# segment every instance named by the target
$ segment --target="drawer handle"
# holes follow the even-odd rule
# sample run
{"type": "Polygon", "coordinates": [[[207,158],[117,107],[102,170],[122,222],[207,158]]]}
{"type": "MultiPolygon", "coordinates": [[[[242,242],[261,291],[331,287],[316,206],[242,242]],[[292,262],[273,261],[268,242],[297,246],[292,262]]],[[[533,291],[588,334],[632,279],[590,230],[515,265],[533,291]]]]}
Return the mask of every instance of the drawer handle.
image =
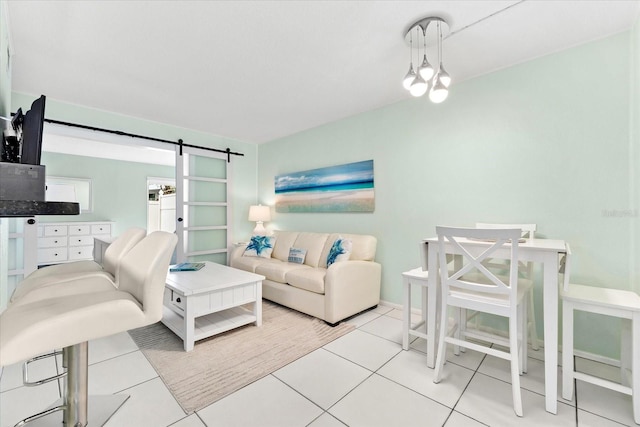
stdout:
{"type": "Polygon", "coordinates": [[[57,244],[59,242],[56,240],[53,242],[57,244]]]}
{"type": "Polygon", "coordinates": [[[54,229],[54,232],[58,232],[58,229],[54,229]]]}
{"type": "Polygon", "coordinates": [[[181,298],[178,297],[176,300],[177,303],[181,303],[181,298]]]}

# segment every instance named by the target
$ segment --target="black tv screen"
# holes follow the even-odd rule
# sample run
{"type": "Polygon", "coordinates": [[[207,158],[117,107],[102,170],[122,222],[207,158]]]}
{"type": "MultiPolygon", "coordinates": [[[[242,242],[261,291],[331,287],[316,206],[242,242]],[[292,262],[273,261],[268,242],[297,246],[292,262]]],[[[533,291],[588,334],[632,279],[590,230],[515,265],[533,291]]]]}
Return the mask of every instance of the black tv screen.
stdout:
{"type": "Polygon", "coordinates": [[[43,129],[45,114],[45,107],[46,97],[43,95],[33,102],[29,111],[24,116],[22,127],[21,154],[20,163],[25,164],[40,165],[43,129]]]}

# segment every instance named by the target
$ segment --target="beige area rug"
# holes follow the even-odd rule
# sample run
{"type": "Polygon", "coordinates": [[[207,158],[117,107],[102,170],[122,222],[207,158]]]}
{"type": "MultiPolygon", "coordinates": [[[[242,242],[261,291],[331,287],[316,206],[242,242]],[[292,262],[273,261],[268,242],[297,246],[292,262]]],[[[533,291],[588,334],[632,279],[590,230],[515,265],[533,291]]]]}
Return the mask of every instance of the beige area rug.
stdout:
{"type": "Polygon", "coordinates": [[[133,339],[156,370],[180,405],[188,414],[201,409],[235,391],[271,373],[293,361],[353,330],[355,326],[344,323],[331,327],[320,320],[267,301],[263,301],[263,323],[261,327],[249,325],[197,342],[192,352],[184,352],[182,340],[161,323],[129,331],[133,339]]]}

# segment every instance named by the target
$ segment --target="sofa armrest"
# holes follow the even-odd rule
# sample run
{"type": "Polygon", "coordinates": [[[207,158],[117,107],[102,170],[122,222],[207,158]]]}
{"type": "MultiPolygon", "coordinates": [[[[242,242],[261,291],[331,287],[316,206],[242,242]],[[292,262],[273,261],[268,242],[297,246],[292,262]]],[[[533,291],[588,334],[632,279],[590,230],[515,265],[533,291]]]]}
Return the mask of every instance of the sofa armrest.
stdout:
{"type": "Polygon", "coordinates": [[[231,252],[229,259],[230,260],[238,258],[242,256],[248,244],[246,243],[237,243],[239,244],[234,244],[234,247],[231,252]]]}
{"type": "Polygon", "coordinates": [[[349,261],[333,263],[327,270],[325,281],[325,322],[334,323],[378,304],[380,300],[381,272],[381,264],[371,261],[349,261]]]}

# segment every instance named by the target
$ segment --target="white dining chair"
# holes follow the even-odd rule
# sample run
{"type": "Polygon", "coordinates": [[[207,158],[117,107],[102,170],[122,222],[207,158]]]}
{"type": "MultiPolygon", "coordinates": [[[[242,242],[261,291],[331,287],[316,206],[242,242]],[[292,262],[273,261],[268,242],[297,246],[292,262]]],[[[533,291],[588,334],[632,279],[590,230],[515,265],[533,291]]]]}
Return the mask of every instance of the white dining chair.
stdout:
{"type": "MultiPolygon", "coordinates": [[[[530,241],[535,240],[535,232],[537,228],[536,224],[529,223],[517,224],[485,223],[476,223],[476,228],[500,229],[509,228],[518,228],[522,230],[521,237],[530,241]]],[[[528,299],[528,324],[529,342],[533,350],[539,350],[539,341],[536,326],[536,319],[534,303],[533,287],[532,285],[528,299]]],[[[533,262],[519,262],[519,272],[522,277],[529,280],[533,280],[533,262]]]]}
{"type": "Polygon", "coordinates": [[[564,275],[563,287],[560,292],[563,312],[563,336],[562,359],[563,363],[562,388],[562,397],[571,401],[574,391],[574,380],[579,380],[629,395],[632,399],[633,416],[636,424],[640,424],[640,353],[640,296],[634,292],[623,290],[606,288],[570,283],[570,265],[571,251],[568,245],[565,258],[561,264],[561,271],[564,275]],[[630,325],[630,330],[623,331],[621,339],[621,383],[615,382],[574,370],[574,314],[575,310],[626,319],[630,325]],[[630,350],[630,357],[626,357],[626,350],[630,350]]]}
{"type": "Polygon", "coordinates": [[[459,228],[439,226],[435,228],[438,236],[441,289],[441,311],[440,328],[434,382],[439,383],[442,379],[446,353],[446,344],[451,344],[492,355],[509,361],[511,366],[511,377],[514,412],[519,416],[523,415],[520,387],[520,360],[526,360],[527,335],[526,330],[526,322],[527,298],[529,294],[530,280],[519,284],[518,275],[518,244],[521,234],[521,229],[489,229],[459,228]],[[453,307],[458,314],[462,310],[469,310],[501,316],[508,319],[508,337],[470,329],[462,330],[458,327],[448,328],[448,307],[453,307]],[[498,256],[510,260],[508,278],[493,273],[483,262],[489,258],[498,256]],[[446,253],[454,253],[461,256],[461,261],[451,270],[446,264],[446,253]],[[500,344],[508,349],[507,351],[477,342],[500,344]],[[484,240],[485,244],[480,245],[467,239],[484,240]]]}

